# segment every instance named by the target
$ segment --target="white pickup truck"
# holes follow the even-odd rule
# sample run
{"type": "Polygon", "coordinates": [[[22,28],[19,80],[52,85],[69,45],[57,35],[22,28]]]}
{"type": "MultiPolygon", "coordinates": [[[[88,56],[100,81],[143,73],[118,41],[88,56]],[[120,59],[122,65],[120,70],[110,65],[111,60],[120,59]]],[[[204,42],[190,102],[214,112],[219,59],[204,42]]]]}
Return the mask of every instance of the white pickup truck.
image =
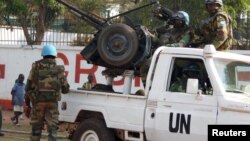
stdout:
{"type": "Polygon", "coordinates": [[[131,79],[131,75],[125,75],[124,93],[108,92],[103,92],[91,90],[72,90],[69,94],[63,95],[60,104],[60,123],[67,123],[68,130],[73,141],[150,141],[208,141],[208,125],[233,124],[250,124],[250,57],[232,53],[216,51],[213,45],[207,45],[204,49],[182,48],[175,48],[161,47],[156,50],[153,56],[147,78],[145,90],[145,95],[136,95],[130,92],[131,79]],[[185,76],[189,78],[180,80],[181,84],[176,85],[179,78],[185,76]],[[197,67],[187,68],[192,65],[197,67]]]}

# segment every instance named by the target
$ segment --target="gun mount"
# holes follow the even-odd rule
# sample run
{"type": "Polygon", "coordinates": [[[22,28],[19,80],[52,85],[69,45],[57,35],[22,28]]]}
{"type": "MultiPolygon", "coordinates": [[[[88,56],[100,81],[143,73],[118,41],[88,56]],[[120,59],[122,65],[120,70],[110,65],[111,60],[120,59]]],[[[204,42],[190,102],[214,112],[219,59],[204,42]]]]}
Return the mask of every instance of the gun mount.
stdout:
{"type": "MultiPolygon", "coordinates": [[[[112,23],[111,20],[112,19],[119,16],[123,16],[129,13],[142,8],[153,5],[157,5],[156,13],[161,11],[160,17],[166,18],[170,18],[172,15],[171,11],[166,12],[163,10],[159,10],[159,5],[158,1],[153,1],[150,3],[142,6],[120,14],[109,18],[104,18],[92,13],[79,10],[78,8],[69,3],[64,0],[56,0],[60,3],[69,8],[71,12],[80,18],[84,20],[94,27],[98,30],[94,36],[94,37],[84,49],[80,53],[88,62],[88,63],[106,67],[111,69],[126,70],[135,70],[139,68],[141,64],[145,62],[148,57],[152,54],[152,48],[151,41],[152,35],[145,26],[132,23],[112,23]]],[[[121,70],[116,72],[122,72],[121,70]]],[[[120,75],[119,74],[114,75],[120,75]]]]}

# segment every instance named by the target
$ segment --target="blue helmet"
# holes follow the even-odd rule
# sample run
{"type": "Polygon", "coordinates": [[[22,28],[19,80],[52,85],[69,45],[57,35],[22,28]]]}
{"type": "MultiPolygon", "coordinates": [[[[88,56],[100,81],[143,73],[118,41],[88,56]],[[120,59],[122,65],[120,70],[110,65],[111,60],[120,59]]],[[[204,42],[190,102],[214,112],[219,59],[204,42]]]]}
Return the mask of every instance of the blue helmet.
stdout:
{"type": "Polygon", "coordinates": [[[44,57],[45,56],[50,56],[48,55],[56,57],[57,56],[57,52],[55,46],[50,44],[46,44],[48,45],[44,45],[42,51],[41,55],[44,57]]]}
{"type": "Polygon", "coordinates": [[[173,15],[173,19],[179,19],[184,21],[185,23],[185,25],[189,26],[189,16],[187,12],[183,11],[179,11],[173,15]]]}

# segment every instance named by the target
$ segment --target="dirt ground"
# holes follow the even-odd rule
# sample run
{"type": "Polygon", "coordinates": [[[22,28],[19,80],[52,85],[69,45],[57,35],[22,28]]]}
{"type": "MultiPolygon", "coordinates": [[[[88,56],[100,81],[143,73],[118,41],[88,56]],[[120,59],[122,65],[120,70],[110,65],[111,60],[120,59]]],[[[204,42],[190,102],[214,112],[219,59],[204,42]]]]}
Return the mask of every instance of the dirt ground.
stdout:
{"type": "MultiPolygon", "coordinates": [[[[30,121],[23,113],[22,117],[24,118],[19,120],[20,126],[17,126],[13,124],[10,118],[14,115],[13,111],[9,110],[4,110],[2,111],[3,117],[3,123],[2,128],[3,132],[5,135],[4,137],[0,137],[0,140],[3,141],[28,141],[29,139],[30,134],[31,130],[31,127],[29,123],[30,121]]],[[[58,141],[70,141],[65,137],[67,137],[67,133],[66,131],[62,131],[58,130],[58,141]]],[[[42,135],[41,141],[46,141],[47,139],[47,135],[46,137],[47,132],[45,129],[43,132],[43,137],[42,135]]]]}
{"type": "MultiPolygon", "coordinates": [[[[12,110],[3,110],[2,112],[3,118],[3,122],[2,120],[3,124],[5,123],[8,124],[12,124],[11,119],[9,118],[13,117],[14,113],[12,110]]],[[[27,125],[28,127],[29,123],[29,119],[23,114],[22,116],[23,118],[19,120],[19,123],[22,125],[27,125]]]]}

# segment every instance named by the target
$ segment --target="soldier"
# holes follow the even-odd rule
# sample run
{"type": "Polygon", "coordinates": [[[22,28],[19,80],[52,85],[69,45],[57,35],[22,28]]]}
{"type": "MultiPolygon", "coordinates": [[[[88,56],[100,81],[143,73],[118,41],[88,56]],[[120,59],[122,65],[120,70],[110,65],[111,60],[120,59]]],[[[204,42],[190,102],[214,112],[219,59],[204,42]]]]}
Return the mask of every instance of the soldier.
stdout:
{"type": "Polygon", "coordinates": [[[42,53],[43,59],[37,61],[32,64],[32,67],[27,81],[25,91],[26,89],[26,94],[25,101],[28,108],[25,112],[26,116],[29,117],[29,110],[31,107],[31,119],[30,123],[32,127],[32,134],[30,138],[31,141],[39,141],[41,137],[43,127],[45,122],[47,123],[48,139],[50,141],[56,141],[57,136],[58,122],[59,124],[58,118],[59,114],[58,109],[58,102],[61,97],[61,93],[68,93],[69,89],[69,85],[66,78],[64,71],[64,66],[57,65],[55,59],[57,55],[56,48],[52,45],[45,45],[42,50],[42,53]]]}
{"type": "Polygon", "coordinates": [[[2,107],[0,105],[0,136],[4,136],[4,133],[2,133],[2,107]]]}
{"type": "Polygon", "coordinates": [[[95,85],[94,80],[95,79],[93,74],[89,74],[88,77],[88,81],[83,84],[82,88],[87,89],[92,89],[94,86],[95,85]]]}
{"type": "Polygon", "coordinates": [[[161,28],[156,30],[158,35],[157,34],[160,46],[164,45],[168,47],[187,47],[189,44],[193,36],[191,32],[190,33],[189,22],[190,22],[188,13],[187,13],[184,11],[179,11],[172,15],[171,22],[169,22],[173,25],[169,27],[165,31],[161,28]],[[162,32],[163,30],[163,34],[162,32]]]}
{"type": "Polygon", "coordinates": [[[186,87],[188,78],[192,78],[201,80],[200,79],[200,67],[195,63],[191,63],[189,64],[184,68],[183,68],[182,72],[181,77],[176,77],[176,80],[172,83],[170,87],[170,91],[175,92],[186,92],[186,87]]]}
{"type": "MultiPolygon", "coordinates": [[[[193,36],[192,32],[190,32],[189,27],[189,14],[184,11],[179,11],[174,14],[173,15],[170,23],[173,24],[172,27],[167,26],[168,30],[167,28],[165,31],[160,28],[156,30],[158,38],[158,41],[160,46],[164,45],[168,47],[188,47],[188,46],[191,41],[193,36]]],[[[145,86],[146,79],[149,67],[151,62],[151,58],[150,58],[141,66],[140,71],[141,78],[144,85],[145,86]]]]}
{"type": "Polygon", "coordinates": [[[201,31],[198,31],[198,36],[199,34],[200,38],[198,42],[203,46],[203,44],[213,44],[216,48],[218,50],[227,50],[231,48],[232,46],[233,37],[232,28],[232,22],[231,18],[227,13],[223,11],[223,4],[222,0],[205,0],[206,9],[208,12],[210,16],[209,18],[204,21],[201,27],[201,31]]]}

